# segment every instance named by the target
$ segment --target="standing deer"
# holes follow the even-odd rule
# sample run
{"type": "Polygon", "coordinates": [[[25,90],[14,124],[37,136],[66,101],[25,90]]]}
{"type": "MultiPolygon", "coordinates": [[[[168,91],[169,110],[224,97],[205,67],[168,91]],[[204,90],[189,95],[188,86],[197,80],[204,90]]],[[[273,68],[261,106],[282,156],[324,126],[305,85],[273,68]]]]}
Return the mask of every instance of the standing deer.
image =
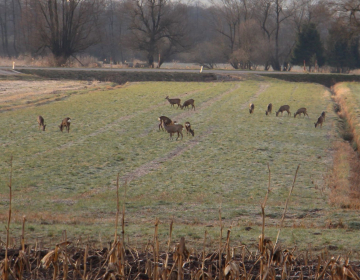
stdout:
{"type": "Polygon", "coordinates": [[[163,122],[164,123],[168,125],[172,123],[173,123],[171,119],[165,116],[160,116],[158,119],[159,123],[160,121],[159,126],[159,131],[161,127],[162,130],[164,130],[163,126],[163,122]]]}
{"type": "Polygon", "coordinates": [[[66,127],[67,132],[69,133],[70,128],[71,120],[68,116],[67,118],[64,118],[61,123],[59,127],[61,131],[62,132],[63,132],[63,128],[66,127]]]}
{"type": "Polygon", "coordinates": [[[254,111],[255,106],[254,105],[252,102],[249,106],[249,111],[251,115],[254,111]]]}
{"type": "Polygon", "coordinates": [[[321,115],[323,118],[323,119],[325,123],[326,112],[324,110],[321,114],[321,115]]]}
{"type": "Polygon", "coordinates": [[[45,131],[46,124],[45,126],[44,122],[44,118],[43,117],[39,115],[37,118],[37,121],[39,125],[39,130],[41,126],[42,128],[42,130],[45,131]]]}
{"type": "Polygon", "coordinates": [[[318,122],[314,123],[315,127],[316,128],[319,124],[321,129],[322,127],[322,123],[323,125],[324,120],[323,116],[320,116],[317,121],[318,122]]]}
{"type": "Polygon", "coordinates": [[[194,135],[194,130],[191,129],[191,125],[190,122],[185,122],[185,126],[187,133],[188,136],[189,132],[193,137],[194,135]]]}
{"type": "Polygon", "coordinates": [[[277,117],[280,112],[282,116],[283,114],[284,113],[282,112],[287,111],[288,115],[291,115],[290,110],[290,106],[288,105],[282,105],[276,113],[276,115],[277,117]]]}
{"type": "Polygon", "coordinates": [[[168,96],[164,99],[167,99],[171,105],[171,107],[175,105],[176,103],[178,106],[177,108],[181,106],[181,100],[177,98],[171,99],[170,100],[168,96]]]}
{"type": "Polygon", "coordinates": [[[272,103],[269,103],[267,107],[266,114],[267,115],[271,114],[272,112],[272,103]]]}
{"type": "Polygon", "coordinates": [[[302,113],[305,118],[305,114],[306,115],[309,117],[307,113],[307,109],[305,108],[301,108],[297,110],[295,114],[294,112],[294,117],[295,119],[298,114],[300,116],[302,113]]]}
{"type": "Polygon", "coordinates": [[[182,129],[183,131],[183,126],[180,124],[176,124],[166,125],[164,122],[163,124],[165,129],[170,135],[169,141],[173,139],[172,136],[175,132],[176,134],[177,132],[178,136],[176,139],[177,141],[180,135],[181,135],[181,139],[183,138],[182,129]]]}
{"type": "Polygon", "coordinates": [[[188,105],[189,106],[190,104],[195,111],[194,99],[190,99],[186,101],[185,101],[182,106],[179,107],[182,109],[185,107],[187,107],[189,109],[188,105]]]}

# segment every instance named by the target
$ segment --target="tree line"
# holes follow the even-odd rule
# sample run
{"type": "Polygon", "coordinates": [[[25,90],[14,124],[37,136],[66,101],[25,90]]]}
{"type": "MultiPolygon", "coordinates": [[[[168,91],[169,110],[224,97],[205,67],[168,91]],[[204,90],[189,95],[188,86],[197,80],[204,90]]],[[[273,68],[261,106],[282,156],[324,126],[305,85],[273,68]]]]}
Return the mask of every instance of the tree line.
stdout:
{"type": "Polygon", "coordinates": [[[78,59],[78,54],[87,54],[95,57],[99,60],[114,63],[126,63],[135,59],[145,61],[149,67],[160,67],[164,62],[173,60],[198,64],[211,69],[218,63],[230,63],[234,69],[253,69],[261,65],[267,70],[271,67],[275,70],[290,70],[293,65],[304,65],[310,69],[327,65],[335,72],[347,72],[352,69],[360,68],[359,42],[360,28],[360,0],[211,0],[207,2],[196,0],[183,1],[179,0],[0,0],[0,56],[5,57],[31,56],[32,57],[52,55],[56,66],[65,65],[70,58],[78,59]]]}

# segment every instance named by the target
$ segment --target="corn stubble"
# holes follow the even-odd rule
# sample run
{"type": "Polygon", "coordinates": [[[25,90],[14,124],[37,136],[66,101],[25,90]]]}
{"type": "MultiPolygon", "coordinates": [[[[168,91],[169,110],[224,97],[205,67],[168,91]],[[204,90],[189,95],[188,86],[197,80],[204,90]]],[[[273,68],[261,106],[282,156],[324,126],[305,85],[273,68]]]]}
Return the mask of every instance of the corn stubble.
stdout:
{"type": "MultiPolygon", "coordinates": [[[[53,250],[41,250],[37,246],[33,249],[25,245],[25,216],[23,220],[23,224],[20,249],[10,249],[8,235],[5,250],[5,257],[1,262],[2,279],[105,279],[152,279],[171,280],[192,279],[196,280],[235,279],[243,280],[258,279],[262,280],[289,279],[305,279],[360,280],[358,273],[350,263],[348,256],[344,258],[319,255],[316,260],[310,259],[308,253],[304,254],[300,253],[296,256],[296,247],[291,249],[282,249],[278,242],[281,229],[299,169],[298,165],[284,210],[275,244],[265,234],[265,206],[271,191],[270,183],[271,177],[270,166],[268,189],[261,207],[262,211],[263,224],[257,250],[251,252],[251,247],[244,245],[236,247],[231,247],[231,228],[227,229],[226,242],[222,243],[223,228],[220,206],[219,211],[220,226],[218,251],[206,253],[207,232],[205,231],[202,251],[198,252],[194,249],[188,249],[185,238],[181,237],[177,244],[172,245],[173,225],[173,219],[170,223],[169,234],[166,251],[161,253],[158,229],[160,223],[159,218],[155,220],[153,241],[148,241],[143,253],[125,243],[125,214],[126,182],[124,186],[123,206],[121,216],[121,236],[118,235],[118,221],[120,214],[119,175],[117,179],[117,207],[114,240],[110,243],[109,249],[105,248],[97,249],[95,244],[88,241],[83,243],[80,238],[76,243],[67,240],[66,232],[63,241],[55,245],[53,250]]],[[[10,202],[7,230],[10,226],[11,206],[10,202]]],[[[11,174],[9,186],[11,202],[11,174]]]]}

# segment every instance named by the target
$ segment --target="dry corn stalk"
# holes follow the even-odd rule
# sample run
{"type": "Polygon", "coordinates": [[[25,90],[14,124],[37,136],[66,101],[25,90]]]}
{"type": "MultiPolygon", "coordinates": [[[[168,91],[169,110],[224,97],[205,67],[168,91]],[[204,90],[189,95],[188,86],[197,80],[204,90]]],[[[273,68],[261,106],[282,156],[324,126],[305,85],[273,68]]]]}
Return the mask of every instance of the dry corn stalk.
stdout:
{"type": "Polygon", "coordinates": [[[240,279],[240,272],[239,265],[234,261],[229,261],[224,270],[224,274],[226,279],[240,279]]]}
{"type": "Polygon", "coordinates": [[[65,252],[64,251],[65,247],[72,243],[70,242],[66,241],[59,244],[56,244],[55,249],[49,252],[43,257],[41,261],[42,267],[46,268],[47,270],[52,264],[54,268],[53,279],[55,280],[57,277],[59,273],[59,265],[60,261],[68,260],[68,257],[67,257],[65,252]]]}
{"type": "Polygon", "coordinates": [[[175,262],[174,265],[177,264],[178,269],[177,274],[178,272],[178,280],[180,280],[184,279],[183,270],[182,268],[184,260],[188,259],[189,255],[190,255],[188,250],[186,249],[185,242],[185,238],[183,237],[181,237],[180,242],[177,246],[176,250],[174,254],[175,258],[175,262]]]}

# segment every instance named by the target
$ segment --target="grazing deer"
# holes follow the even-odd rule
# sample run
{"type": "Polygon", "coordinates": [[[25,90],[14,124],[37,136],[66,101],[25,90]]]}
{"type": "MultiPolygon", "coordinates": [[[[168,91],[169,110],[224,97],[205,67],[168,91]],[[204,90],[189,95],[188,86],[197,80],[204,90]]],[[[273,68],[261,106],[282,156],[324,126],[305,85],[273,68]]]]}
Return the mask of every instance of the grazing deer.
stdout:
{"type": "Polygon", "coordinates": [[[180,124],[176,124],[166,125],[164,122],[163,124],[165,129],[170,135],[170,136],[169,140],[173,139],[172,136],[175,132],[176,134],[177,132],[178,136],[176,140],[178,140],[178,139],[181,134],[181,139],[183,138],[182,129],[183,131],[183,126],[180,124]]]}
{"type": "Polygon", "coordinates": [[[191,125],[190,122],[186,122],[185,124],[186,132],[187,130],[187,135],[190,133],[193,137],[194,135],[194,130],[191,129],[191,125]]]}
{"type": "Polygon", "coordinates": [[[301,108],[297,110],[295,114],[294,112],[294,117],[295,119],[298,114],[300,116],[302,113],[305,118],[305,114],[306,115],[309,117],[307,113],[307,109],[305,108],[301,108]]]}
{"type": "Polygon", "coordinates": [[[276,115],[277,117],[280,112],[282,116],[283,114],[284,113],[282,112],[287,111],[288,115],[291,115],[290,110],[290,106],[288,105],[282,105],[276,113],[276,115]]]}
{"type": "Polygon", "coordinates": [[[181,100],[177,98],[171,99],[170,100],[168,96],[164,99],[167,99],[171,105],[171,107],[175,105],[176,104],[178,105],[177,109],[180,105],[181,107],[181,100]]]}
{"type": "Polygon", "coordinates": [[[325,123],[326,113],[324,110],[321,114],[321,115],[323,118],[323,119],[325,123]]]}
{"type": "Polygon", "coordinates": [[[63,128],[66,127],[67,132],[69,133],[70,128],[71,120],[68,116],[67,118],[64,118],[61,123],[59,127],[61,131],[62,132],[63,132],[63,128]]]}
{"type": "Polygon", "coordinates": [[[39,125],[39,130],[41,126],[42,128],[42,130],[45,131],[46,124],[45,126],[44,122],[44,118],[43,117],[39,115],[37,118],[37,121],[39,125]]]}
{"type": "Polygon", "coordinates": [[[271,114],[272,112],[272,103],[269,103],[267,107],[266,114],[267,115],[271,114]]]}
{"type": "Polygon", "coordinates": [[[255,106],[254,105],[252,102],[249,106],[249,111],[251,115],[254,111],[255,106]]]}
{"type": "Polygon", "coordinates": [[[159,126],[159,131],[161,127],[162,130],[164,130],[163,126],[163,122],[164,123],[168,125],[172,123],[173,123],[171,119],[165,116],[160,116],[158,119],[159,123],[160,121],[159,126]]]}
{"type": "Polygon", "coordinates": [[[315,129],[319,124],[321,129],[322,127],[322,123],[323,125],[324,120],[323,116],[320,116],[317,121],[318,122],[314,123],[315,125],[315,129]]]}
{"type": "Polygon", "coordinates": [[[187,107],[189,109],[188,105],[189,106],[190,104],[195,111],[194,99],[190,99],[186,101],[185,101],[182,106],[179,107],[182,109],[185,107],[187,107]]]}

